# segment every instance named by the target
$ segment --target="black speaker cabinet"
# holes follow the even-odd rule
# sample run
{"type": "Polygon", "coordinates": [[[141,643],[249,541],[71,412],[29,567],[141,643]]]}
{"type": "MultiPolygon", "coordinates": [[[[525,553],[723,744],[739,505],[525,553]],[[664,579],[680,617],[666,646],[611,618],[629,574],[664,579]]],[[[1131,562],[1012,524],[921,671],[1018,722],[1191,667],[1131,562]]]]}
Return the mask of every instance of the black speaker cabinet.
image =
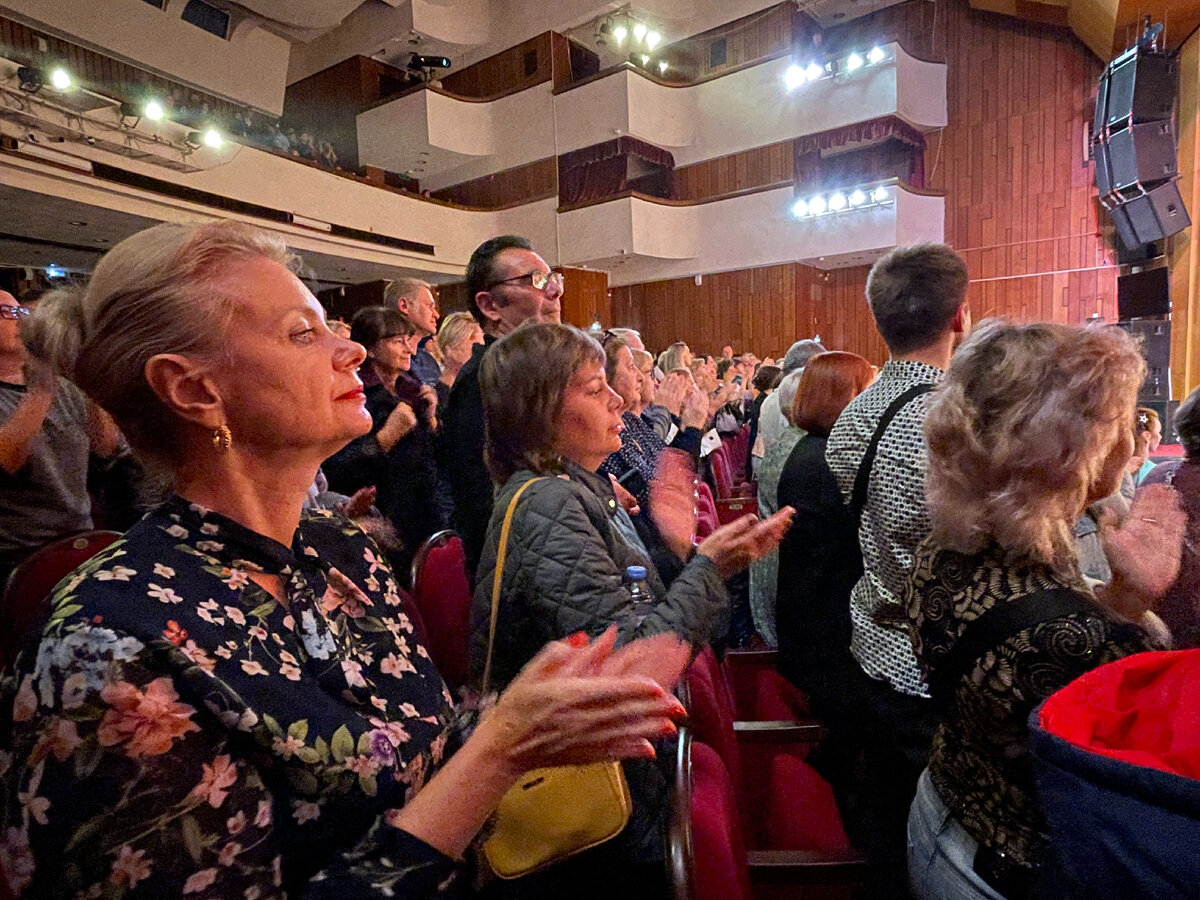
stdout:
{"type": "Polygon", "coordinates": [[[1149,402],[1167,402],[1170,398],[1169,368],[1171,323],[1166,320],[1147,320],[1143,319],[1120,323],[1131,333],[1137,342],[1147,365],[1147,375],[1138,395],[1139,403],[1145,405],[1149,402]]]}
{"type": "Polygon", "coordinates": [[[1106,108],[1106,119],[1109,127],[1118,127],[1131,117],[1134,123],[1159,121],[1172,118],[1178,83],[1177,62],[1173,56],[1139,53],[1122,60],[1111,68],[1106,108]]]}
{"type": "Polygon", "coordinates": [[[1119,195],[1122,200],[1120,207],[1128,216],[1128,222],[1137,238],[1136,245],[1163,239],[1187,228],[1192,223],[1184,205],[1176,182],[1172,181],[1159,185],[1144,193],[1126,193],[1119,195]]]}
{"type": "Polygon", "coordinates": [[[1147,185],[1174,177],[1178,172],[1174,129],[1170,121],[1131,125],[1111,133],[1109,139],[1108,158],[1113,190],[1121,191],[1139,184],[1147,185]]]}

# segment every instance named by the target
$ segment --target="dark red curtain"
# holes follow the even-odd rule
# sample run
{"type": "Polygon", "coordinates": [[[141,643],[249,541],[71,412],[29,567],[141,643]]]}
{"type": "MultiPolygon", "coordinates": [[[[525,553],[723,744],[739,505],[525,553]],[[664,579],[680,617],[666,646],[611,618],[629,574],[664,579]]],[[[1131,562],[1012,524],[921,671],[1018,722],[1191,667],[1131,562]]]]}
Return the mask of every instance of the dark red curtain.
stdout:
{"type": "Polygon", "coordinates": [[[633,187],[640,189],[651,186],[658,196],[669,197],[673,188],[673,157],[670,152],[630,136],[624,136],[561,155],[558,160],[560,204],[565,205],[602,199],[613,196],[633,187]],[[632,157],[651,164],[655,171],[639,176],[634,183],[628,180],[629,162],[632,157]]]}
{"type": "Polygon", "coordinates": [[[851,186],[855,184],[896,177],[915,188],[925,188],[924,160],[925,140],[922,133],[893,115],[798,138],[795,143],[794,156],[796,190],[801,192],[851,186]],[[852,149],[841,149],[850,144],[866,144],[852,149]]]}

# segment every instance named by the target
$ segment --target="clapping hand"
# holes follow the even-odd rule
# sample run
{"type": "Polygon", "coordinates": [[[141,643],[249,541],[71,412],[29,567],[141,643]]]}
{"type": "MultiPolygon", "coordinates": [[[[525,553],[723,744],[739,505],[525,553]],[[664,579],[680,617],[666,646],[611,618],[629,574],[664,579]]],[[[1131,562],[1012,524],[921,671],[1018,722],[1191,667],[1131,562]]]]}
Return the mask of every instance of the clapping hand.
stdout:
{"type": "Polygon", "coordinates": [[[1117,528],[1107,519],[1102,521],[1101,536],[1113,577],[1111,584],[1096,595],[1111,609],[1128,618],[1136,620],[1174,583],[1179,573],[1183,538],[1186,525],[1186,515],[1180,507],[1175,490],[1167,485],[1154,484],[1145,487],[1136,494],[1128,514],[1117,528]]]}

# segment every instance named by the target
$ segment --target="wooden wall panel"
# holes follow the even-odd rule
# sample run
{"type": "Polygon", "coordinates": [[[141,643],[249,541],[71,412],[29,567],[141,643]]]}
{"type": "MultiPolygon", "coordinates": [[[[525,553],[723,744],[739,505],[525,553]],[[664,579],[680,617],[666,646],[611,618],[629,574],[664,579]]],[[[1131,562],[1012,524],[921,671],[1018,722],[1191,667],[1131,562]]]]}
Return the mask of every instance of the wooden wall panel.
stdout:
{"type": "Polygon", "coordinates": [[[803,32],[806,36],[811,27],[811,20],[796,13],[796,4],[787,2],[749,15],[702,33],[664,47],[655,54],[655,59],[667,61],[671,80],[687,81],[706,78],[787,50],[791,47],[798,33],[803,32]],[[710,53],[713,41],[725,41],[725,62],[713,67],[710,53]]]}
{"type": "MultiPolygon", "coordinates": [[[[887,9],[826,32],[821,46],[831,53],[895,39],[921,58],[946,59],[949,126],[928,136],[926,159],[927,187],[946,193],[946,240],[965,257],[972,280],[968,295],[975,320],[994,315],[1081,324],[1094,312],[1116,322],[1115,270],[1108,224],[1099,220],[1091,165],[1082,159],[1083,138],[1101,65],[1068,29],[1034,24],[976,10],[954,0],[919,1],[887,9]]],[[[791,271],[792,313],[782,321],[787,333],[757,332],[747,313],[731,321],[728,310],[761,301],[743,298],[732,304],[708,285],[745,282],[745,274],[706,275],[698,288],[688,279],[631,286],[614,290],[614,312],[639,325],[659,347],[681,338],[708,352],[727,343],[763,356],[773,355],[796,339],[820,334],[827,347],[860,353],[878,365],[886,356],[863,297],[866,269],[821,272],[798,266],[770,266],[757,272],[791,271]]],[[[677,184],[692,197],[723,189],[720,159],[677,171],[677,184]]],[[[755,293],[766,288],[751,278],[755,293]]]]}
{"type": "Polygon", "coordinates": [[[518,91],[551,80],[553,76],[553,56],[551,32],[547,31],[531,39],[448,75],[441,79],[444,90],[459,96],[474,98],[489,98],[518,91]]]}
{"type": "Polygon", "coordinates": [[[443,188],[431,193],[434,198],[482,209],[494,209],[518,203],[525,203],[557,195],[557,157],[549,157],[542,160],[443,188]]]}
{"type": "MultiPolygon", "coordinates": [[[[1169,263],[1171,267],[1170,284],[1172,299],[1171,371],[1173,398],[1182,399],[1200,383],[1200,228],[1194,225],[1170,240],[1169,263]]],[[[1181,196],[1194,221],[1200,220],[1200,30],[1189,38],[1180,52],[1179,140],[1178,146],[1181,196]]]]}
{"type": "Polygon", "coordinates": [[[582,328],[589,328],[597,316],[604,327],[609,327],[613,324],[610,298],[608,288],[608,273],[599,270],[564,267],[554,267],[564,275],[564,293],[561,299],[561,321],[582,328]]]}
{"type": "Polygon", "coordinates": [[[677,168],[674,172],[675,199],[696,201],[710,199],[730,194],[744,189],[791,183],[794,176],[794,163],[793,140],[789,140],[677,168]]]}

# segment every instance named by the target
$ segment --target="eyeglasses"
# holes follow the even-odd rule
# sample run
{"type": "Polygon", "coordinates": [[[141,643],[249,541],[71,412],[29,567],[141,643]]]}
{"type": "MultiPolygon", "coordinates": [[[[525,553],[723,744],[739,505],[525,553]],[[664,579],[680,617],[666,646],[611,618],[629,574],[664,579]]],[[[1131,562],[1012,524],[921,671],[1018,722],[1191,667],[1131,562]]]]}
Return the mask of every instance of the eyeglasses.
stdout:
{"type": "Polygon", "coordinates": [[[19,306],[0,306],[0,318],[14,320],[29,316],[31,311],[27,307],[19,306]]]}
{"type": "Polygon", "coordinates": [[[536,290],[544,290],[551,282],[561,289],[565,283],[562,273],[533,271],[529,273],[500,280],[488,285],[489,289],[502,284],[506,284],[528,279],[531,287],[536,290]]]}

